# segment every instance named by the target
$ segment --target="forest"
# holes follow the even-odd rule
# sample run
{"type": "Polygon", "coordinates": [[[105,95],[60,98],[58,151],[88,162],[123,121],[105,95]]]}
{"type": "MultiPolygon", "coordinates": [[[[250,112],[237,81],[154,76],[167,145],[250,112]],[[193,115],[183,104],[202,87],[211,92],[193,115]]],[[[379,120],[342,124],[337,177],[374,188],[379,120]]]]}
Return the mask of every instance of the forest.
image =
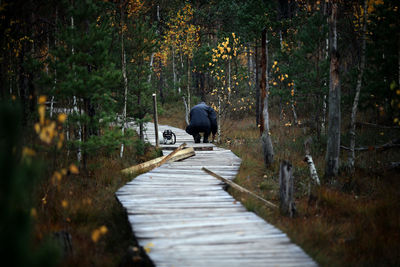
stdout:
{"type": "Polygon", "coordinates": [[[243,160],[235,183],[274,203],[279,204],[279,163],[288,160],[293,167],[296,215],[288,216],[269,208],[250,196],[229,188],[230,193],[248,209],[283,231],[321,266],[400,266],[400,149],[400,2],[395,0],[124,0],[0,0],[0,29],[2,36],[0,46],[0,251],[3,261],[18,266],[152,266],[145,252],[151,249],[138,246],[124,212],[113,194],[132,178],[121,175],[122,169],[160,156],[162,152],[145,141],[146,123],[153,120],[153,94],[157,94],[157,109],[160,123],[184,129],[189,122],[189,109],[201,101],[208,103],[217,112],[218,126],[216,145],[230,149],[243,160]]]}

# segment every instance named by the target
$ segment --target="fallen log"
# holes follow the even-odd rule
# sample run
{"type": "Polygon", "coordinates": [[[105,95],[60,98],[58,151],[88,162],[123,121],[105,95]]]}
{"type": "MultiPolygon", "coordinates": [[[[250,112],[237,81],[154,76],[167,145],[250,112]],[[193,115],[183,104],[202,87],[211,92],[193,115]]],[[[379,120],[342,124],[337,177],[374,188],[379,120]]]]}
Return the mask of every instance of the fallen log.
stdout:
{"type": "Polygon", "coordinates": [[[159,157],[154,159],[134,166],[124,169],[120,172],[127,175],[140,172],[145,172],[160,166],[167,162],[172,162],[188,158],[194,156],[195,154],[193,147],[183,149],[186,145],[186,143],[184,143],[181,145],[169,154],[170,155],[159,157]]]}
{"type": "Polygon", "coordinates": [[[237,184],[219,175],[204,167],[202,167],[202,170],[216,178],[225,183],[240,191],[241,192],[249,194],[254,197],[260,200],[270,207],[277,208],[277,205],[276,205],[269,201],[248,190],[237,184]]]}
{"type": "Polygon", "coordinates": [[[372,123],[360,122],[356,122],[356,125],[359,126],[365,126],[373,128],[390,129],[400,129],[400,126],[392,126],[380,125],[372,123]]]}

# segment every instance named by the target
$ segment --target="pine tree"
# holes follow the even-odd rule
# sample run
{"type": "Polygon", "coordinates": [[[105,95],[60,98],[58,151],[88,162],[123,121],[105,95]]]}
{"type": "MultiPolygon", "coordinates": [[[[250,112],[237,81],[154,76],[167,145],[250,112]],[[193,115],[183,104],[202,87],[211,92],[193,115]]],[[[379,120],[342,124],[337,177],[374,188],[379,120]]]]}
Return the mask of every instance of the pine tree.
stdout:
{"type": "Polygon", "coordinates": [[[147,115],[152,112],[152,94],[154,91],[148,79],[150,71],[148,61],[149,63],[151,55],[155,50],[156,45],[155,38],[155,29],[148,24],[150,23],[143,18],[139,18],[137,19],[127,21],[126,46],[127,71],[129,92],[127,101],[129,102],[127,113],[133,116],[139,126],[139,131],[140,139],[144,141],[144,123],[147,119],[147,115]]]}
{"type": "MultiPolygon", "coordinates": [[[[112,92],[121,80],[121,75],[110,57],[110,51],[112,43],[110,22],[106,11],[109,6],[105,3],[86,1],[78,1],[72,4],[64,2],[65,13],[59,25],[58,46],[52,53],[50,66],[54,69],[49,74],[57,73],[57,84],[50,84],[54,89],[53,94],[57,94],[61,107],[70,109],[73,103],[76,111],[68,117],[70,125],[77,130],[77,135],[82,136],[75,144],[75,148],[80,149],[82,146],[83,156],[83,162],[85,166],[88,153],[95,151],[101,144],[100,128],[110,122],[116,120],[115,106],[112,97],[112,92]]],[[[51,77],[51,82],[56,77],[51,77]]]]}

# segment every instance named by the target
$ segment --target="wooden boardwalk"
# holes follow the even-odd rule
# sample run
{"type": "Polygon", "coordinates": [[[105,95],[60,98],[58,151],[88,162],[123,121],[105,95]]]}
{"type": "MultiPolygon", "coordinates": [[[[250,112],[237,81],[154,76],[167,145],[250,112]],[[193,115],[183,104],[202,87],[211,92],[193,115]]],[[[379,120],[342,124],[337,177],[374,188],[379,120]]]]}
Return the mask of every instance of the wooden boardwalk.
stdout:
{"type": "MultiPolygon", "coordinates": [[[[218,148],[212,144],[208,144],[213,150],[197,151],[195,156],[181,161],[165,164],[137,177],[117,191],[116,195],[122,205],[126,208],[129,220],[140,246],[149,248],[148,255],[156,266],[176,267],[203,266],[210,267],[215,266],[240,267],[267,266],[316,266],[315,262],[297,246],[291,242],[285,234],[253,213],[246,210],[240,202],[236,200],[224,190],[220,181],[201,170],[203,166],[228,179],[234,179],[240,166],[241,160],[229,150],[218,148]]],[[[202,146],[194,143],[192,137],[180,129],[167,126],[160,126],[159,131],[169,128],[177,135],[177,145],[184,142],[191,146],[202,146]]],[[[153,124],[148,124],[147,136],[154,145],[154,128],[153,124]]],[[[163,150],[163,154],[168,154],[172,150],[163,150]]]]}

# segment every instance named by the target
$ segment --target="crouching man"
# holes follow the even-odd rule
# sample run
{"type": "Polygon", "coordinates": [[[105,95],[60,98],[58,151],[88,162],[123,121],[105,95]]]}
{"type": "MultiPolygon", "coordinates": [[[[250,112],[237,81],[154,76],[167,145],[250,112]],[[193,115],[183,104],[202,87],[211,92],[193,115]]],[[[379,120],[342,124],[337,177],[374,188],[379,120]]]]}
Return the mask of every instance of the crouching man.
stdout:
{"type": "Polygon", "coordinates": [[[209,143],[208,138],[211,132],[213,142],[217,131],[217,122],[215,110],[207,105],[203,101],[190,110],[190,124],[186,128],[187,133],[193,136],[195,143],[200,143],[201,136],[200,133],[203,133],[203,143],[209,143]]]}

